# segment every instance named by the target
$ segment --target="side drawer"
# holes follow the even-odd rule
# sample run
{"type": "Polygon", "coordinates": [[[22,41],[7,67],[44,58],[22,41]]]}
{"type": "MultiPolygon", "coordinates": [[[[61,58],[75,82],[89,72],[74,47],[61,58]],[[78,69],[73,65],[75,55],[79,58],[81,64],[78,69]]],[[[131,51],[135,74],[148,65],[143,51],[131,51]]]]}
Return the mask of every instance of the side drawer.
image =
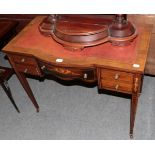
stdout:
{"type": "Polygon", "coordinates": [[[36,65],[37,64],[35,59],[31,57],[27,56],[19,55],[11,55],[11,60],[16,63],[24,64],[28,65],[26,64],[31,65],[36,65]]]}
{"type": "Polygon", "coordinates": [[[97,70],[99,71],[99,74],[100,76],[98,77],[99,83],[99,87],[102,89],[106,89],[120,92],[129,93],[129,95],[132,91],[133,83],[133,74],[131,73],[126,72],[117,70],[107,69],[101,68],[97,70]]]}
{"type": "Polygon", "coordinates": [[[38,67],[33,66],[29,65],[15,64],[16,68],[19,72],[27,73],[28,74],[40,76],[41,74],[40,69],[39,71],[38,67]]]}
{"type": "Polygon", "coordinates": [[[133,74],[131,73],[129,73],[121,71],[106,69],[101,69],[101,79],[108,80],[121,81],[122,82],[133,83],[133,74]]]}
{"type": "Polygon", "coordinates": [[[118,81],[113,81],[105,80],[101,79],[101,88],[106,89],[107,89],[120,92],[126,92],[131,93],[132,91],[132,84],[125,83],[118,81]]]}
{"type": "Polygon", "coordinates": [[[30,56],[24,55],[12,54],[8,54],[8,56],[10,60],[13,65],[13,66],[17,71],[33,75],[42,76],[43,76],[42,72],[35,58],[30,56]]]}

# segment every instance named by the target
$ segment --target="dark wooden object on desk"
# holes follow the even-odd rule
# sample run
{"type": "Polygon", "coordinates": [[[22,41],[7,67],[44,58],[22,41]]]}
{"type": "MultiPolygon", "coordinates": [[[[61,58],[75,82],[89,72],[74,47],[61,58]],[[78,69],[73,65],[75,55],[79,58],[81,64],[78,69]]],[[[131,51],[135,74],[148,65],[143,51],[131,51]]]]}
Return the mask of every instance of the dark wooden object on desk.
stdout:
{"type": "Polygon", "coordinates": [[[50,15],[41,22],[39,26],[39,30],[42,34],[46,36],[51,37],[66,48],[73,51],[78,50],[82,50],[83,48],[98,45],[106,42],[110,42],[114,45],[121,46],[129,45],[134,39],[137,35],[137,31],[133,24],[129,21],[127,20],[127,16],[124,14],[118,14],[111,18],[107,16],[81,15],[50,15]]]}
{"type": "Polygon", "coordinates": [[[0,20],[10,21],[8,22],[12,21],[10,22],[17,22],[18,24],[16,28],[16,31],[17,33],[21,31],[31,20],[37,16],[38,15],[32,14],[0,14],[0,20]]]}
{"type": "Polygon", "coordinates": [[[2,48],[10,39],[10,38],[14,36],[16,32],[16,28],[18,24],[19,23],[15,21],[11,21],[5,20],[0,19],[0,48],[2,48]]]}
{"type": "Polygon", "coordinates": [[[130,124],[130,134],[132,138],[133,132],[135,117],[138,101],[138,97],[141,91],[143,75],[148,51],[152,27],[149,25],[141,25],[137,26],[138,30],[138,37],[133,41],[131,45],[126,46],[122,47],[114,46],[109,43],[102,44],[97,46],[85,48],[79,52],[74,52],[66,50],[62,45],[55,42],[52,38],[48,38],[40,34],[38,27],[39,25],[45,17],[38,16],[6,46],[2,49],[7,55],[11,64],[15,71],[23,87],[32,101],[37,111],[39,111],[39,107],[36,101],[29,85],[27,81],[26,76],[28,74],[40,77],[45,77],[46,74],[51,74],[61,79],[66,80],[81,80],[87,82],[98,82],[98,89],[103,89],[110,90],[116,92],[120,92],[131,95],[131,101],[130,124]]]}

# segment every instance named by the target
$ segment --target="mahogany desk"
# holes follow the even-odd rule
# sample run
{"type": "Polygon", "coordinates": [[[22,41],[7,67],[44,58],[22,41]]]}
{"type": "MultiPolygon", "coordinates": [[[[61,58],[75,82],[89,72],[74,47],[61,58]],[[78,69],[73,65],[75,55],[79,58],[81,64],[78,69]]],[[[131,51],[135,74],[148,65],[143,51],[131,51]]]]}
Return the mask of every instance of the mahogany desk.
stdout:
{"type": "Polygon", "coordinates": [[[130,134],[132,138],[135,117],[138,100],[138,97],[141,91],[143,75],[148,51],[151,33],[151,25],[142,25],[138,27],[138,31],[139,35],[132,43],[133,44],[123,47],[113,46],[109,43],[102,44],[94,47],[85,48],[84,50],[77,52],[68,51],[49,37],[42,36],[38,30],[38,26],[44,17],[38,16],[13,39],[2,49],[7,55],[9,59],[11,64],[15,71],[17,76],[23,87],[27,93],[35,107],[38,113],[39,107],[36,101],[29,85],[26,79],[26,74],[35,75],[33,76],[43,77],[47,74],[51,74],[65,80],[79,79],[88,82],[93,82],[97,81],[98,85],[98,89],[104,89],[122,93],[131,94],[131,101],[130,124],[130,134]]]}

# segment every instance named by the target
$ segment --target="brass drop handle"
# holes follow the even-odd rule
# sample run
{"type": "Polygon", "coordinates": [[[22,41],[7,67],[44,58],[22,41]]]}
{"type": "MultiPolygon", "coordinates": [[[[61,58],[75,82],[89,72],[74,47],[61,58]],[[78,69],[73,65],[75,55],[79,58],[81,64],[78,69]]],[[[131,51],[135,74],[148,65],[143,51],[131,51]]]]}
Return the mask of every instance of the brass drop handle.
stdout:
{"type": "Polygon", "coordinates": [[[87,74],[85,72],[84,77],[84,79],[87,79],[87,74]]]}
{"type": "Polygon", "coordinates": [[[115,88],[117,91],[119,87],[118,83],[115,87],[115,88]]]}
{"type": "Polygon", "coordinates": [[[116,73],[115,76],[115,80],[118,80],[119,78],[119,74],[116,73]]]}
{"type": "Polygon", "coordinates": [[[22,57],[21,62],[25,62],[25,59],[23,58],[22,57]]]}
{"type": "Polygon", "coordinates": [[[26,68],[24,71],[24,73],[27,73],[28,69],[26,68]]]}
{"type": "Polygon", "coordinates": [[[46,67],[43,65],[41,68],[41,70],[44,70],[46,67]]]}

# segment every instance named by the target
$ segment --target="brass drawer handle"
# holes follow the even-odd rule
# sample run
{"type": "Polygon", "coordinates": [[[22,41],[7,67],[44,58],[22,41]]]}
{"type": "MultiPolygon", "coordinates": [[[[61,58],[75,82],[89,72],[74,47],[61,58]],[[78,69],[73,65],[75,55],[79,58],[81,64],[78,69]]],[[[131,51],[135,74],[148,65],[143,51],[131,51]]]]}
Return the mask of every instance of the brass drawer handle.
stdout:
{"type": "Polygon", "coordinates": [[[84,79],[88,79],[86,78],[88,77],[86,73],[84,73],[84,79]]]}
{"type": "Polygon", "coordinates": [[[115,88],[117,91],[119,87],[118,83],[115,87],[115,88]]]}
{"type": "Polygon", "coordinates": [[[22,57],[21,62],[25,62],[25,59],[23,58],[22,57]]]}
{"type": "Polygon", "coordinates": [[[115,80],[118,80],[119,78],[119,74],[116,73],[115,76],[115,80]]]}
{"type": "Polygon", "coordinates": [[[41,68],[41,70],[47,69],[46,68],[44,64],[41,68]]]}
{"type": "Polygon", "coordinates": [[[24,73],[27,73],[28,69],[26,68],[24,71],[24,73]]]}

